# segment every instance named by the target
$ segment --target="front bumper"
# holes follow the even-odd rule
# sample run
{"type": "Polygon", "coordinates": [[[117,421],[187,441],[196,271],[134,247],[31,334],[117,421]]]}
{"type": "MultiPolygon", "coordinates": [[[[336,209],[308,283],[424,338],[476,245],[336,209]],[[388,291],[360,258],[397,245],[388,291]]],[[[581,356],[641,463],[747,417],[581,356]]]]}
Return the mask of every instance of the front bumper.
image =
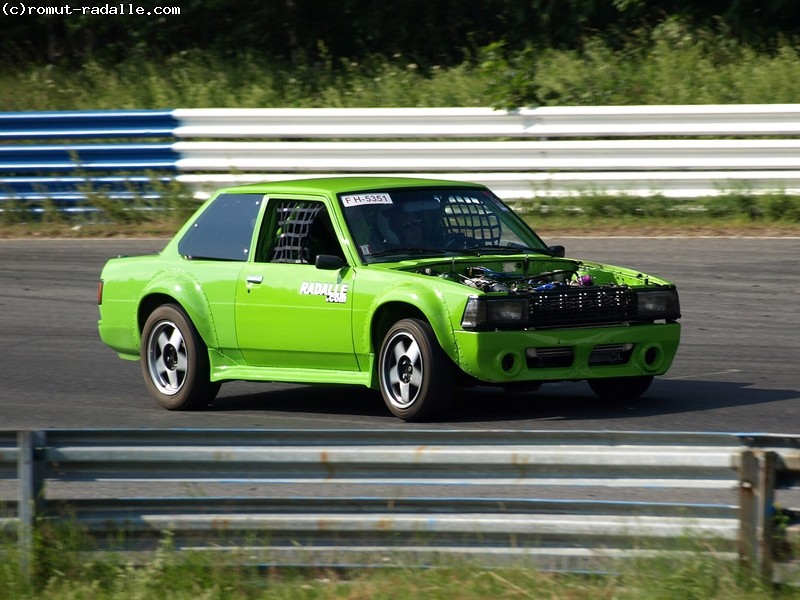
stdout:
{"type": "Polygon", "coordinates": [[[680,324],[676,322],[664,323],[621,325],[604,327],[489,332],[455,331],[458,352],[457,363],[467,374],[481,381],[493,383],[570,380],[648,375],[661,375],[669,369],[676,354],[680,338],[680,324]]]}

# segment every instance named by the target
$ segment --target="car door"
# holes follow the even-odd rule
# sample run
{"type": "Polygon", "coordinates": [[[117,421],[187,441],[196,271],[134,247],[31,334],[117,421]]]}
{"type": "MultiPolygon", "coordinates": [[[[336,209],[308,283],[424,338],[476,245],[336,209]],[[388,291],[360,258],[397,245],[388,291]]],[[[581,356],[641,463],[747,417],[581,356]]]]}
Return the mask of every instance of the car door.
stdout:
{"type": "Polygon", "coordinates": [[[341,246],[334,232],[325,204],[321,200],[269,199],[256,254],[241,272],[236,291],[236,329],[239,348],[248,365],[262,367],[333,370],[358,370],[358,365],[354,353],[352,331],[352,298],[354,270],[347,266],[336,269],[321,269],[314,266],[316,254],[331,254],[343,257],[341,246]]]}

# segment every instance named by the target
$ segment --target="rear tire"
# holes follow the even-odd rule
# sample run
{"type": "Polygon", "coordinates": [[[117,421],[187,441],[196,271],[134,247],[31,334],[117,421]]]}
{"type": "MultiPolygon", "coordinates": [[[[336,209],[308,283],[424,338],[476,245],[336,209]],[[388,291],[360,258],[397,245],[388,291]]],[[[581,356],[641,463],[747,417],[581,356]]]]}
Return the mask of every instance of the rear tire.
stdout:
{"type": "Polygon", "coordinates": [[[429,324],[421,319],[407,318],[397,322],[385,335],[378,358],[378,373],[381,392],[385,402],[392,414],[406,421],[418,421],[429,418],[440,412],[449,404],[453,391],[452,363],[440,346],[429,324]]]}
{"type": "Polygon", "coordinates": [[[149,392],[161,406],[169,410],[193,410],[206,407],[216,397],[221,383],[209,381],[210,371],[207,347],[184,311],[175,304],[166,304],[158,307],[150,314],[143,328],[141,343],[142,373],[149,392]]]}
{"type": "Polygon", "coordinates": [[[646,392],[650,386],[654,378],[653,376],[636,376],[632,377],[627,377],[592,379],[587,381],[594,393],[604,400],[633,400],[638,398],[646,392]]]}

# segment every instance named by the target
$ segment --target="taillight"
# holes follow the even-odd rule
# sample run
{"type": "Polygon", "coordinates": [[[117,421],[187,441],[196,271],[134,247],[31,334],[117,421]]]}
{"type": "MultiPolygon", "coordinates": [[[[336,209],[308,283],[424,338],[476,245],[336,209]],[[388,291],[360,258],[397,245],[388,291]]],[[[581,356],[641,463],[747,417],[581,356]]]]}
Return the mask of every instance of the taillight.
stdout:
{"type": "Polygon", "coordinates": [[[103,281],[102,279],[98,281],[97,294],[97,304],[100,305],[102,304],[103,288],[103,281]]]}

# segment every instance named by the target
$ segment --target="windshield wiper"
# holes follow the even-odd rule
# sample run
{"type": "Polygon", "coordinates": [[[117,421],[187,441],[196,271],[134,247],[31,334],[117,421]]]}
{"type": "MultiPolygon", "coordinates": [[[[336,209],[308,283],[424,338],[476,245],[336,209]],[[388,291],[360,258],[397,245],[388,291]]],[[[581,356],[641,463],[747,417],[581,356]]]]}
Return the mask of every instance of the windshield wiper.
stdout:
{"type": "Polygon", "coordinates": [[[478,256],[485,254],[550,254],[546,249],[536,249],[519,247],[501,246],[476,246],[467,248],[455,250],[457,252],[467,254],[472,254],[478,256]]]}
{"type": "Polygon", "coordinates": [[[379,250],[378,252],[374,252],[369,256],[388,256],[394,254],[443,254],[446,252],[437,248],[419,248],[410,246],[406,248],[387,248],[384,250],[379,250]]]}
{"type": "Polygon", "coordinates": [[[399,248],[389,248],[369,254],[369,258],[396,255],[427,255],[425,254],[434,255],[442,255],[447,252],[444,250],[433,248],[407,247],[401,247],[399,248]]]}

